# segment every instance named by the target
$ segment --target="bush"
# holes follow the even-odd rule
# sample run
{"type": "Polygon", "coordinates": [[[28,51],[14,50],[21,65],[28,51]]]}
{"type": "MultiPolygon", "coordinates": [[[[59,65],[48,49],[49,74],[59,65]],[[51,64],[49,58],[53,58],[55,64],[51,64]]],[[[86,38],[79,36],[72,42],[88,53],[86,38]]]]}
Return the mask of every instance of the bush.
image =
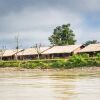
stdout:
{"type": "Polygon", "coordinates": [[[21,62],[20,67],[25,68],[29,68],[27,69],[31,68],[33,69],[38,66],[34,63],[28,62],[24,63],[26,62],[22,63],[21,62]]]}
{"type": "Polygon", "coordinates": [[[97,53],[96,58],[97,56],[97,60],[100,60],[100,53],[97,53]]]}
{"type": "Polygon", "coordinates": [[[73,56],[68,60],[67,65],[67,67],[69,63],[69,66],[74,67],[82,67],[87,65],[87,63],[86,56],[79,55],[75,55],[73,56]]]}
{"type": "Polygon", "coordinates": [[[47,69],[50,68],[49,65],[49,61],[48,63],[46,62],[39,61],[41,62],[37,63],[37,68],[43,69],[47,69]]]}
{"type": "Polygon", "coordinates": [[[19,65],[19,63],[15,62],[13,63],[12,64],[11,62],[10,67],[18,67],[19,65]]]}
{"type": "Polygon", "coordinates": [[[1,60],[0,63],[0,67],[4,67],[4,64],[1,60]]]}
{"type": "Polygon", "coordinates": [[[59,61],[53,62],[50,64],[51,68],[64,68],[66,63],[64,60],[59,61]]]}

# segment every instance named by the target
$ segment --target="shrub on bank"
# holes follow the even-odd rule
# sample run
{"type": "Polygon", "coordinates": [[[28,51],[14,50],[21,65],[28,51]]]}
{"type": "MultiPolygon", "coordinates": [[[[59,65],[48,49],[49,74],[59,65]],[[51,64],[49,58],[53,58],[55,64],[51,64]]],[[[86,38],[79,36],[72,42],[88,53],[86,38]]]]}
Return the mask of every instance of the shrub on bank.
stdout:
{"type": "Polygon", "coordinates": [[[53,68],[68,68],[81,67],[96,66],[100,66],[100,54],[99,52],[96,56],[91,58],[88,54],[76,55],[71,56],[68,60],[64,59],[49,59],[45,60],[47,59],[39,60],[31,60],[27,61],[29,60],[25,61],[27,60],[23,61],[0,61],[0,67],[14,67],[29,68],[33,69],[36,68],[44,69],[53,68]]]}
{"type": "Polygon", "coordinates": [[[66,63],[66,68],[67,66],[70,67],[81,67],[86,66],[88,62],[87,63],[86,57],[88,56],[84,55],[73,55],[66,63]]]}
{"type": "Polygon", "coordinates": [[[0,67],[4,67],[4,65],[2,64],[4,64],[1,60],[0,63],[0,67]]]}
{"type": "Polygon", "coordinates": [[[50,66],[52,68],[64,68],[66,64],[66,61],[64,60],[60,61],[56,61],[51,63],[50,66]]]}
{"type": "Polygon", "coordinates": [[[20,64],[21,65],[18,67],[27,68],[29,69],[29,68],[33,69],[37,67],[38,66],[34,63],[31,63],[28,62],[20,64]]]}

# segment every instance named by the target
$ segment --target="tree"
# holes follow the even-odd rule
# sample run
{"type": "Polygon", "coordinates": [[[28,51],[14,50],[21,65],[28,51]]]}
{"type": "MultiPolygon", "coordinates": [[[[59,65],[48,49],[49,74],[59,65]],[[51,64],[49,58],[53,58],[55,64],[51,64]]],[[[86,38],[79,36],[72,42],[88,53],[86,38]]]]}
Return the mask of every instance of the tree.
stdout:
{"type": "Polygon", "coordinates": [[[42,45],[41,44],[37,44],[34,46],[32,46],[36,49],[38,56],[37,58],[40,59],[41,50],[40,49],[42,45]]]}
{"type": "Polygon", "coordinates": [[[72,30],[71,28],[70,30],[70,24],[65,25],[59,26],[54,29],[53,35],[52,35],[48,38],[51,44],[54,45],[60,45],[58,46],[63,45],[70,45],[75,44],[76,40],[75,39],[75,35],[72,30]]]}
{"type": "Polygon", "coordinates": [[[15,59],[18,60],[18,58],[17,54],[19,51],[19,36],[18,34],[15,38],[16,42],[16,48],[17,52],[16,50],[16,55],[15,59]]]}
{"type": "Polygon", "coordinates": [[[98,43],[97,40],[89,40],[85,42],[84,45],[86,46],[90,44],[94,44],[98,43]]]}
{"type": "Polygon", "coordinates": [[[3,58],[3,55],[6,49],[6,45],[2,44],[2,49],[0,49],[0,60],[4,59],[3,58]]]}

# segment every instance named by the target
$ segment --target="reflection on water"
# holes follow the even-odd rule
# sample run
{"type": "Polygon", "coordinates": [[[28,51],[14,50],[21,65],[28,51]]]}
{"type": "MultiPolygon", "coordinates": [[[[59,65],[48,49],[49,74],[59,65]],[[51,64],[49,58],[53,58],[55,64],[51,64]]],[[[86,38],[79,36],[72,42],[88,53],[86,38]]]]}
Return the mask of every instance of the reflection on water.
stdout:
{"type": "Polygon", "coordinates": [[[70,77],[64,76],[66,77],[60,76],[49,76],[47,75],[45,76],[31,75],[31,73],[27,73],[27,75],[23,73],[22,74],[16,73],[7,73],[5,74],[0,74],[0,100],[96,100],[100,100],[100,78],[98,77],[70,77]]]}

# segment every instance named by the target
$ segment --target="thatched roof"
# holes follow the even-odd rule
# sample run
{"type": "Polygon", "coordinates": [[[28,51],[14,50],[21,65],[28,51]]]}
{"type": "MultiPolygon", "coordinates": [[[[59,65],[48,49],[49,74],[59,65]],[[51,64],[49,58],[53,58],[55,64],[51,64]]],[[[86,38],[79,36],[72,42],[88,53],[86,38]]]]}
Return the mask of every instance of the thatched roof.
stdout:
{"type": "Polygon", "coordinates": [[[96,44],[91,44],[87,46],[79,51],[80,53],[83,52],[91,52],[100,51],[100,43],[96,44]]]}
{"type": "Polygon", "coordinates": [[[7,57],[12,56],[18,52],[22,50],[23,49],[15,50],[17,49],[13,50],[5,50],[3,54],[3,57],[7,57]]]}
{"type": "Polygon", "coordinates": [[[39,51],[39,53],[40,53],[50,48],[48,47],[40,47],[40,49],[38,50],[35,48],[29,48],[25,49],[22,51],[16,54],[19,56],[26,55],[37,55],[39,51]]]}
{"type": "Polygon", "coordinates": [[[79,49],[81,45],[69,45],[65,46],[54,46],[51,48],[43,52],[42,54],[51,54],[64,53],[70,53],[77,49],[78,47],[79,49]]]}

